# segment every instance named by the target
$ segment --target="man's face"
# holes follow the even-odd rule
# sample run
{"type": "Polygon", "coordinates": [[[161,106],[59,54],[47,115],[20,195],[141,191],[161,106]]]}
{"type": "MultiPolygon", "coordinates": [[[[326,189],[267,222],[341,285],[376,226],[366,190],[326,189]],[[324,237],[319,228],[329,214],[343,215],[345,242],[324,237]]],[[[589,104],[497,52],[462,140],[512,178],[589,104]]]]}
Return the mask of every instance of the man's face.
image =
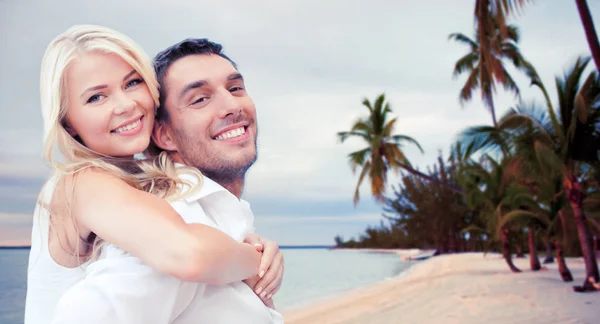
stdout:
{"type": "Polygon", "coordinates": [[[165,77],[166,99],[165,105],[170,117],[167,126],[176,147],[175,158],[186,164],[197,168],[210,177],[231,177],[243,175],[256,159],[257,152],[256,147],[257,130],[255,105],[247,93],[242,76],[229,61],[217,55],[203,54],[201,55],[191,55],[178,60],[170,66],[165,77]]]}

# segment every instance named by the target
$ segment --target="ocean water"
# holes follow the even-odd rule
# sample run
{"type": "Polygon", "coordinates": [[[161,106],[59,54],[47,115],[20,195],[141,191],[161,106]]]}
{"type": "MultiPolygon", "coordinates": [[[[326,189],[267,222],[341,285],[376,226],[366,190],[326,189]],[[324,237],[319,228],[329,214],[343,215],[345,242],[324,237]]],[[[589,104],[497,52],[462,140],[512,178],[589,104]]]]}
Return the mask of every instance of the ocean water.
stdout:
{"type": "Polygon", "coordinates": [[[26,290],[27,268],[29,249],[0,249],[0,323],[5,324],[23,324],[23,319],[24,305],[26,290]]]}
{"type": "MultiPolygon", "coordinates": [[[[316,301],[332,297],[345,291],[356,289],[395,276],[410,267],[413,263],[402,261],[396,254],[376,253],[367,253],[352,251],[337,251],[325,249],[294,249],[283,249],[285,261],[285,268],[284,281],[280,290],[274,297],[275,302],[279,310],[283,312],[316,301]]],[[[26,273],[29,249],[0,249],[0,324],[23,324],[23,317],[26,288],[26,273]]]]}

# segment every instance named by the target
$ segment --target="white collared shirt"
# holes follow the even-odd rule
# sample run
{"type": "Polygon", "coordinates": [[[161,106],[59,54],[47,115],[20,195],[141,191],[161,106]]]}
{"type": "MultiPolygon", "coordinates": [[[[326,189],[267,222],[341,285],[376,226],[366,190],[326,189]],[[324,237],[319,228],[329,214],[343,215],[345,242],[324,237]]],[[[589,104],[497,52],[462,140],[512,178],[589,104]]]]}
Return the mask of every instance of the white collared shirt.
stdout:
{"type": "MultiPolygon", "coordinates": [[[[265,306],[252,289],[241,281],[226,285],[216,286],[193,282],[186,282],[160,273],[143,264],[138,258],[128,254],[114,246],[108,246],[100,259],[87,267],[85,279],[78,283],[65,293],[56,306],[54,324],[78,324],[82,323],[99,324],[153,324],[190,324],[194,323],[225,324],[245,323],[252,324],[283,323],[283,318],[279,313],[265,306]]],[[[246,234],[253,231],[254,216],[247,202],[240,200],[224,188],[210,179],[203,177],[203,184],[199,190],[183,199],[170,203],[187,223],[201,223],[221,230],[238,241],[242,241],[246,234]]],[[[182,179],[195,184],[194,176],[181,175],[182,179]]]]}

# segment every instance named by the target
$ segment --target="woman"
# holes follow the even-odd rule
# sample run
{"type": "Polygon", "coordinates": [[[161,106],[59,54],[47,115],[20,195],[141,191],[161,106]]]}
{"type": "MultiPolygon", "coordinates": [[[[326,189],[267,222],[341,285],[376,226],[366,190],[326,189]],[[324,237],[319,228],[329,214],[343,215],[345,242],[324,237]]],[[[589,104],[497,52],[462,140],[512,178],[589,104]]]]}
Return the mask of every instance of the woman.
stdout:
{"type": "Polygon", "coordinates": [[[43,58],[41,80],[42,113],[44,118],[44,156],[56,172],[40,193],[35,214],[29,268],[25,323],[43,323],[52,317],[53,307],[64,292],[84,277],[84,267],[101,254],[103,242],[109,242],[130,253],[157,270],[184,280],[220,284],[243,280],[266,270],[265,278],[276,278],[263,284],[269,295],[276,291],[281,281],[279,263],[270,268],[270,259],[260,264],[260,254],[250,245],[237,242],[218,230],[198,224],[186,224],[164,199],[175,199],[195,191],[177,177],[178,172],[197,174],[196,169],[175,168],[165,152],[152,161],[135,160],[134,155],[142,152],[148,147],[158,100],[158,89],[151,62],[139,47],[127,37],[107,28],[95,26],[75,26],[52,41],[43,58]],[[63,159],[53,157],[57,148],[63,159]]]}

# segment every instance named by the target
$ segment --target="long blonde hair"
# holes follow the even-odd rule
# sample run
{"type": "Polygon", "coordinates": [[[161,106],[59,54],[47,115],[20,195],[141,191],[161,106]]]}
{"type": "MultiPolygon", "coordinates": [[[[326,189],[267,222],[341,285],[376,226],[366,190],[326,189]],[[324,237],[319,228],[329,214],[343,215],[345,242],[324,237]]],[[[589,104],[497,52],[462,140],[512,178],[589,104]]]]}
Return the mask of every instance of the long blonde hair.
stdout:
{"type": "MultiPolygon", "coordinates": [[[[165,151],[149,160],[135,160],[112,157],[93,151],[75,139],[65,128],[68,105],[66,93],[66,71],[70,64],[81,55],[91,52],[98,52],[117,55],[134,68],[144,80],[157,107],[159,103],[158,85],[151,60],[135,42],[123,34],[106,27],[90,25],[75,25],[57,37],[49,45],[42,60],[40,85],[41,95],[41,103],[44,126],[43,157],[58,177],[68,174],[75,175],[86,168],[94,168],[102,170],[121,179],[133,187],[149,192],[169,200],[182,196],[182,188],[195,189],[178,178],[178,171],[165,151]],[[56,151],[60,152],[61,158],[57,158],[56,151]]],[[[94,255],[102,239],[96,237],[93,241],[94,255]]],[[[43,200],[43,190],[38,199],[41,206],[50,208],[43,200]]],[[[191,171],[191,167],[183,171],[191,171]]]]}

